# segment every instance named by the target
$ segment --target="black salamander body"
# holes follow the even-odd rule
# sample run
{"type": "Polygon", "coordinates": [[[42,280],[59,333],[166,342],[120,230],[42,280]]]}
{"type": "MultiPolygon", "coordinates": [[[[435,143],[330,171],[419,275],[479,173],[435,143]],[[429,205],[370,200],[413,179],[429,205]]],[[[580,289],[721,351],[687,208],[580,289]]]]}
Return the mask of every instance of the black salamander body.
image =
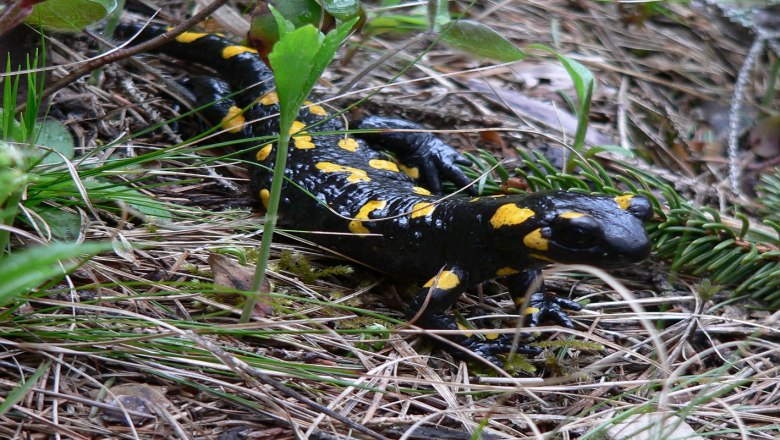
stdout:
{"type": "MultiPolygon", "coordinates": [[[[371,116],[348,129],[377,129],[383,133],[345,134],[346,126],[340,117],[331,117],[323,107],[307,102],[294,125],[279,221],[292,230],[319,232],[304,237],[396,277],[420,281],[425,286],[409,306],[410,317],[417,313],[430,294],[418,324],[427,328],[456,329],[457,325],[446,312],[466,288],[490,279],[503,277],[516,304],[521,305],[530,289],[541,290],[540,269],[551,262],[588,264],[607,268],[627,265],[646,259],[651,247],[642,223],[653,214],[647,199],[630,195],[611,197],[560,191],[489,197],[455,196],[442,200],[438,195],[442,177],[464,186],[470,182],[456,165],[470,163],[452,148],[409,121],[371,116]],[[397,161],[381,153],[384,149],[395,154],[397,161]]],[[[185,33],[159,50],[213,68],[222,79],[195,76],[186,83],[196,96],[198,107],[214,103],[201,113],[239,140],[278,134],[278,102],[271,73],[254,51],[212,34],[185,33]]],[[[245,142],[251,161],[260,166],[250,166],[253,191],[267,204],[276,149],[271,140],[245,142]]],[[[531,298],[531,325],[550,319],[573,327],[563,308],[579,310],[579,303],[539,292],[531,298]]],[[[453,337],[455,341],[497,363],[494,355],[510,349],[508,337],[487,341],[471,337],[453,337]]],[[[166,31],[162,28],[121,24],[117,33],[125,39],[138,34],[138,41],[148,40],[166,31]]],[[[538,350],[524,345],[519,349],[532,354],[538,350]]]]}

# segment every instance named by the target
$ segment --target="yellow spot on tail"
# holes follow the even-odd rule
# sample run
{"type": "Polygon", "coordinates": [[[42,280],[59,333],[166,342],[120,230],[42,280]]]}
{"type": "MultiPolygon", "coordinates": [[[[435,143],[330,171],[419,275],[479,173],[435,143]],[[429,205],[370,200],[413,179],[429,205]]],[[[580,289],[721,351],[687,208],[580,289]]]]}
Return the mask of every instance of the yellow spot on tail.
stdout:
{"type": "Polygon", "coordinates": [[[222,51],[222,57],[225,59],[229,59],[239,54],[248,52],[251,53],[258,53],[255,49],[244,46],[236,45],[232,45],[230,46],[226,46],[222,51]]]}
{"type": "Polygon", "coordinates": [[[357,149],[359,145],[358,143],[355,139],[351,138],[347,138],[339,140],[338,145],[339,147],[343,149],[351,152],[355,152],[357,149]]]}
{"type": "Polygon", "coordinates": [[[175,40],[180,43],[190,43],[196,41],[196,40],[208,35],[207,33],[185,32],[176,37],[175,40]]]}
{"type": "Polygon", "coordinates": [[[577,212],[569,211],[571,212],[565,212],[559,215],[559,217],[567,219],[572,219],[581,217],[585,216],[585,214],[577,212]]]}
{"type": "Polygon", "coordinates": [[[278,96],[275,91],[272,91],[268,93],[259,98],[258,102],[261,104],[265,106],[269,106],[280,103],[279,102],[278,96]]]}
{"type": "Polygon", "coordinates": [[[419,168],[415,167],[408,167],[402,164],[398,164],[399,168],[407,175],[413,179],[419,179],[420,175],[419,168]]]}
{"type": "Polygon", "coordinates": [[[259,193],[261,201],[264,207],[267,209],[269,204],[270,194],[269,190],[267,189],[261,189],[259,193]]]}
{"type": "Polygon", "coordinates": [[[242,110],[235,106],[231,106],[228,111],[227,115],[223,117],[219,125],[226,130],[231,133],[236,133],[240,131],[243,127],[246,121],[242,114],[242,110]]]}
{"type": "MultiPolygon", "coordinates": [[[[525,315],[530,315],[536,313],[537,313],[541,310],[539,308],[533,307],[527,307],[524,312],[525,315]]],[[[521,305],[523,304],[519,304],[517,305],[521,305]]],[[[523,299],[521,298],[520,298],[521,300],[523,299]]]]}
{"type": "Polygon", "coordinates": [[[304,101],[304,103],[309,111],[311,113],[318,116],[328,116],[328,112],[321,106],[317,105],[312,102],[307,100],[308,101],[304,101]]]}
{"type": "Polygon", "coordinates": [[[369,162],[369,166],[376,169],[385,170],[394,172],[398,172],[399,169],[396,163],[387,160],[375,159],[371,159],[369,162]]]}
{"type": "Polygon", "coordinates": [[[267,144],[258,150],[256,154],[256,159],[259,161],[263,161],[269,156],[273,149],[273,144],[267,144]]]}
{"type": "Polygon", "coordinates": [[[617,203],[620,208],[624,210],[628,209],[631,205],[631,200],[632,200],[634,196],[629,194],[630,195],[624,195],[615,197],[614,199],[617,203]]]}
{"type": "Polygon", "coordinates": [[[549,241],[541,236],[541,227],[527,234],[523,239],[523,242],[526,247],[532,249],[543,251],[548,250],[549,245],[549,241]]]}
{"type": "Polygon", "coordinates": [[[368,202],[360,208],[354,220],[350,221],[348,228],[352,233],[361,234],[366,234],[370,232],[363,224],[361,220],[369,220],[369,216],[372,212],[383,209],[386,205],[386,201],[381,201],[373,200],[368,202]]]}
{"type": "Polygon", "coordinates": [[[498,269],[496,272],[496,276],[504,276],[513,275],[519,273],[519,271],[513,268],[509,267],[505,267],[498,269]]]}
{"type": "Polygon", "coordinates": [[[434,211],[436,207],[433,203],[421,202],[415,204],[412,209],[411,216],[412,219],[420,217],[426,217],[431,215],[434,211]]]}
{"type": "Polygon", "coordinates": [[[293,135],[293,139],[295,148],[300,149],[310,149],[315,148],[315,144],[312,141],[312,137],[305,131],[303,131],[305,124],[299,121],[294,121],[289,131],[289,134],[293,135]]]}
{"type": "Polygon", "coordinates": [[[412,186],[412,190],[415,194],[424,195],[431,195],[431,192],[428,190],[424,188],[416,186],[414,186],[413,188],[412,186]]]}
{"type": "Polygon", "coordinates": [[[423,286],[427,288],[432,286],[437,280],[436,288],[443,290],[449,290],[459,285],[460,284],[460,280],[457,274],[451,271],[445,271],[447,270],[441,272],[438,276],[438,282],[436,277],[431,279],[423,286]]]}
{"type": "Polygon", "coordinates": [[[512,226],[521,224],[536,214],[533,210],[526,208],[521,208],[512,202],[499,207],[490,220],[491,225],[496,229],[505,226],[512,226]]]}
{"type": "Polygon", "coordinates": [[[344,166],[328,162],[319,162],[314,166],[319,170],[327,173],[334,172],[347,172],[351,174],[346,178],[349,183],[367,182],[371,180],[367,175],[366,171],[352,167],[344,166]]]}

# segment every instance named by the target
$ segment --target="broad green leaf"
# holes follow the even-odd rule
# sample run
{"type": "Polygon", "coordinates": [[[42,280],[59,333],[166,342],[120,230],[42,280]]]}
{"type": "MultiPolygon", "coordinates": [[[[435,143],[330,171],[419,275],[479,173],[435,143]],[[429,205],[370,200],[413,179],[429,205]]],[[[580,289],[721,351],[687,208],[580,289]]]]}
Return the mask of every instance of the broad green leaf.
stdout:
{"type": "Polygon", "coordinates": [[[473,55],[501,62],[508,62],[520,60],[525,58],[525,54],[511,42],[486,25],[470,20],[460,20],[450,23],[443,31],[442,40],[452,47],[466,52],[473,55]]]}
{"type": "Polygon", "coordinates": [[[343,22],[359,16],[360,14],[360,2],[357,0],[324,0],[323,2],[324,8],[327,12],[338,20],[343,22]]]}
{"type": "Polygon", "coordinates": [[[63,31],[78,31],[89,25],[101,20],[116,9],[118,0],[48,0],[42,3],[35,5],[32,14],[25,20],[33,26],[42,26],[48,29],[63,31]]]}
{"type": "MultiPolygon", "coordinates": [[[[47,225],[39,225],[41,230],[45,230],[47,226],[51,230],[54,237],[63,240],[74,240],[78,238],[82,224],[82,218],[77,212],[73,212],[65,209],[43,205],[35,208],[35,212],[47,225]]],[[[39,218],[31,215],[31,219],[38,222],[39,218]]]]}
{"type": "Polygon", "coordinates": [[[598,154],[602,152],[608,152],[620,155],[629,158],[635,157],[634,152],[626,148],[616,145],[602,145],[588,149],[585,155],[586,158],[591,158],[598,154]]]}
{"type": "Polygon", "coordinates": [[[72,159],[74,155],[75,144],[72,136],[68,129],[59,121],[52,119],[46,119],[37,123],[38,134],[36,140],[36,144],[56,151],[61,154],[47,154],[42,163],[62,163],[63,157],[67,159],[72,159]]]}
{"type": "Polygon", "coordinates": [[[428,10],[427,12],[429,27],[433,32],[440,32],[443,26],[451,21],[448,8],[448,0],[428,0],[428,10]]]}
{"type": "Polygon", "coordinates": [[[111,249],[111,243],[55,243],[49,245],[33,247],[11,254],[0,261],[0,305],[5,304],[33,289],[53,279],[64,275],[78,266],[79,262],[68,261],[74,257],[91,256],[103,251],[111,249]]]}

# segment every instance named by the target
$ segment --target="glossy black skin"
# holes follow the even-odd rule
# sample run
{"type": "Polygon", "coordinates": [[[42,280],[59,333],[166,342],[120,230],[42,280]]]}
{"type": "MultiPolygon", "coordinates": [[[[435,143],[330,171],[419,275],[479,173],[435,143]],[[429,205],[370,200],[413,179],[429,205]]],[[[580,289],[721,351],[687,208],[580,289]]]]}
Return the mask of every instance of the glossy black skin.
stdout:
{"type": "MultiPolygon", "coordinates": [[[[442,177],[464,187],[471,182],[456,165],[470,163],[458,152],[427,132],[390,132],[386,130],[421,130],[418,125],[398,119],[371,117],[350,125],[349,129],[378,129],[386,132],[357,134],[355,153],[338,147],[346,129],[342,118],[316,114],[302,108],[298,120],[304,123],[315,148],[297,149],[291,141],[286,177],[291,181],[284,186],[280,223],[297,231],[331,232],[335,234],[302,234],[306,238],[395,277],[425,282],[445,270],[459,278],[455,286],[424,288],[410,304],[409,315],[414,316],[430,294],[426,308],[416,323],[427,328],[456,329],[455,321],[445,312],[466,288],[495,277],[503,267],[514,271],[504,279],[518,305],[528,295],[541,289],[540,269],[551,262],[588,264],[603,267],[620,267],[640,261],[649,256],[650,244],[642,223],[653,214],[645,198],[633,197],[623,210],[613,197],[559,191],[492,197],[452,196],[443,200],[438,195],[442,177]],[[532,210],[535,215],[519,224],[495,228],[490,221],[498,209],[508,204],[532,210]],[[399,162],[422,171],[417,182],[402,172],[371,168],[370,160],[392,161],[381,150],[393,151],[399,162]],[[371,235],[355,234],[348,225],[369,201],[382,201],[385,205],[369,212],[369,220],[360,223],[371,235]],[[323,161],[364,171],[370,181],[349,182],[350,172],[324,172],[315,165],[323,161]],[[529,249],[522,239],[537,229],[548,245],[547,250],[529,249]],[[433,213],[412,218],[413,207],[419,203],[436,203],[433,213]],[[585,214],[577,220],[563,218],[564,213],[585,214]],[[419,186],[426,186],[433,194],[420,194],[419,186]],[[317,136],[316,132],[341,132],[317,136]]],[[[219,53],[232,42],[210,34],[187,43],[170,42],[160,51],[213,68],[225,81],[211,77],[192,77],[187,84],[197,99],[197,107],[217,102],[201,112],[216,125],[234,104],[244,109],[274,88],[272,74],[255,53],[245,52],[225,60],[219,53]],[[241,91],[234,100],[226,98],[233,91],[241,91]]],[[[252,124],[231,135],[238,140],[278,134],[277,104],[257,104],[243,114],[252,124]]],[[[574,325],[562,308],[581,309],[577,302],[537,292],[531,297],[530,306],[539,309],[529,317],[531,326],[550,319],[570,327],[574,325]]],[[[253,193],[270,188],[275,151],[259,162],[254,153],[270,141],[247,141],[248,159],[263,166],[250,166],[253,193]]],[[[510,350],[508,338],[485,341],[472,337],[452,337],[457,342],[498,364],[495,354],[510,350]]],[[[126,39],[141,30],[139,26],[122,24],[116,32],[126,39]]],[[[143,31],[137,41],[143,41],[165,32],[161,27],[150,27],[143,31]]],[[[531,346],[520,346],[519,351],[533,354],[539,351],[531,346]]]]}

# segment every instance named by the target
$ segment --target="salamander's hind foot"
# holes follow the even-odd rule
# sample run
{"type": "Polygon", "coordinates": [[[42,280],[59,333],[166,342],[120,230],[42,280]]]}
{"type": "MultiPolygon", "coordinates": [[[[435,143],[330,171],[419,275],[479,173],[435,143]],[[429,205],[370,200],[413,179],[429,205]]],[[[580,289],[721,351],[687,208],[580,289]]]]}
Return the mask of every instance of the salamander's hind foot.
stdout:
{"type": "Polygon", "coordinates": [[[526,311],[528,325],[534,327],[546,322],[553,322],[569,328],[574,328],[574,323],[568,315],[565,310],[579,311],[582,310],[582,305],[575,301],[553,295],[537,292],[531,296],[528,309],[526,311]]]}
{"type": "MultiPolygon", "coordinates": [[[[502,354],[509,354],[512,350],[512,338],[501,335],[494,339],[481,339],[474,336],[468,337],[459,342],[462,346],[480,356],[499,367],[503,367],[503,362],[496,356],[502,354]]],[[[543,350],[540,348],[521,343],[515,347],[514,352],[526,355],[533,356],[540,354],[543,350]]],[[[453,354],[463,358],[461,351],[459,355],[453,349],[453,354]]]]}

